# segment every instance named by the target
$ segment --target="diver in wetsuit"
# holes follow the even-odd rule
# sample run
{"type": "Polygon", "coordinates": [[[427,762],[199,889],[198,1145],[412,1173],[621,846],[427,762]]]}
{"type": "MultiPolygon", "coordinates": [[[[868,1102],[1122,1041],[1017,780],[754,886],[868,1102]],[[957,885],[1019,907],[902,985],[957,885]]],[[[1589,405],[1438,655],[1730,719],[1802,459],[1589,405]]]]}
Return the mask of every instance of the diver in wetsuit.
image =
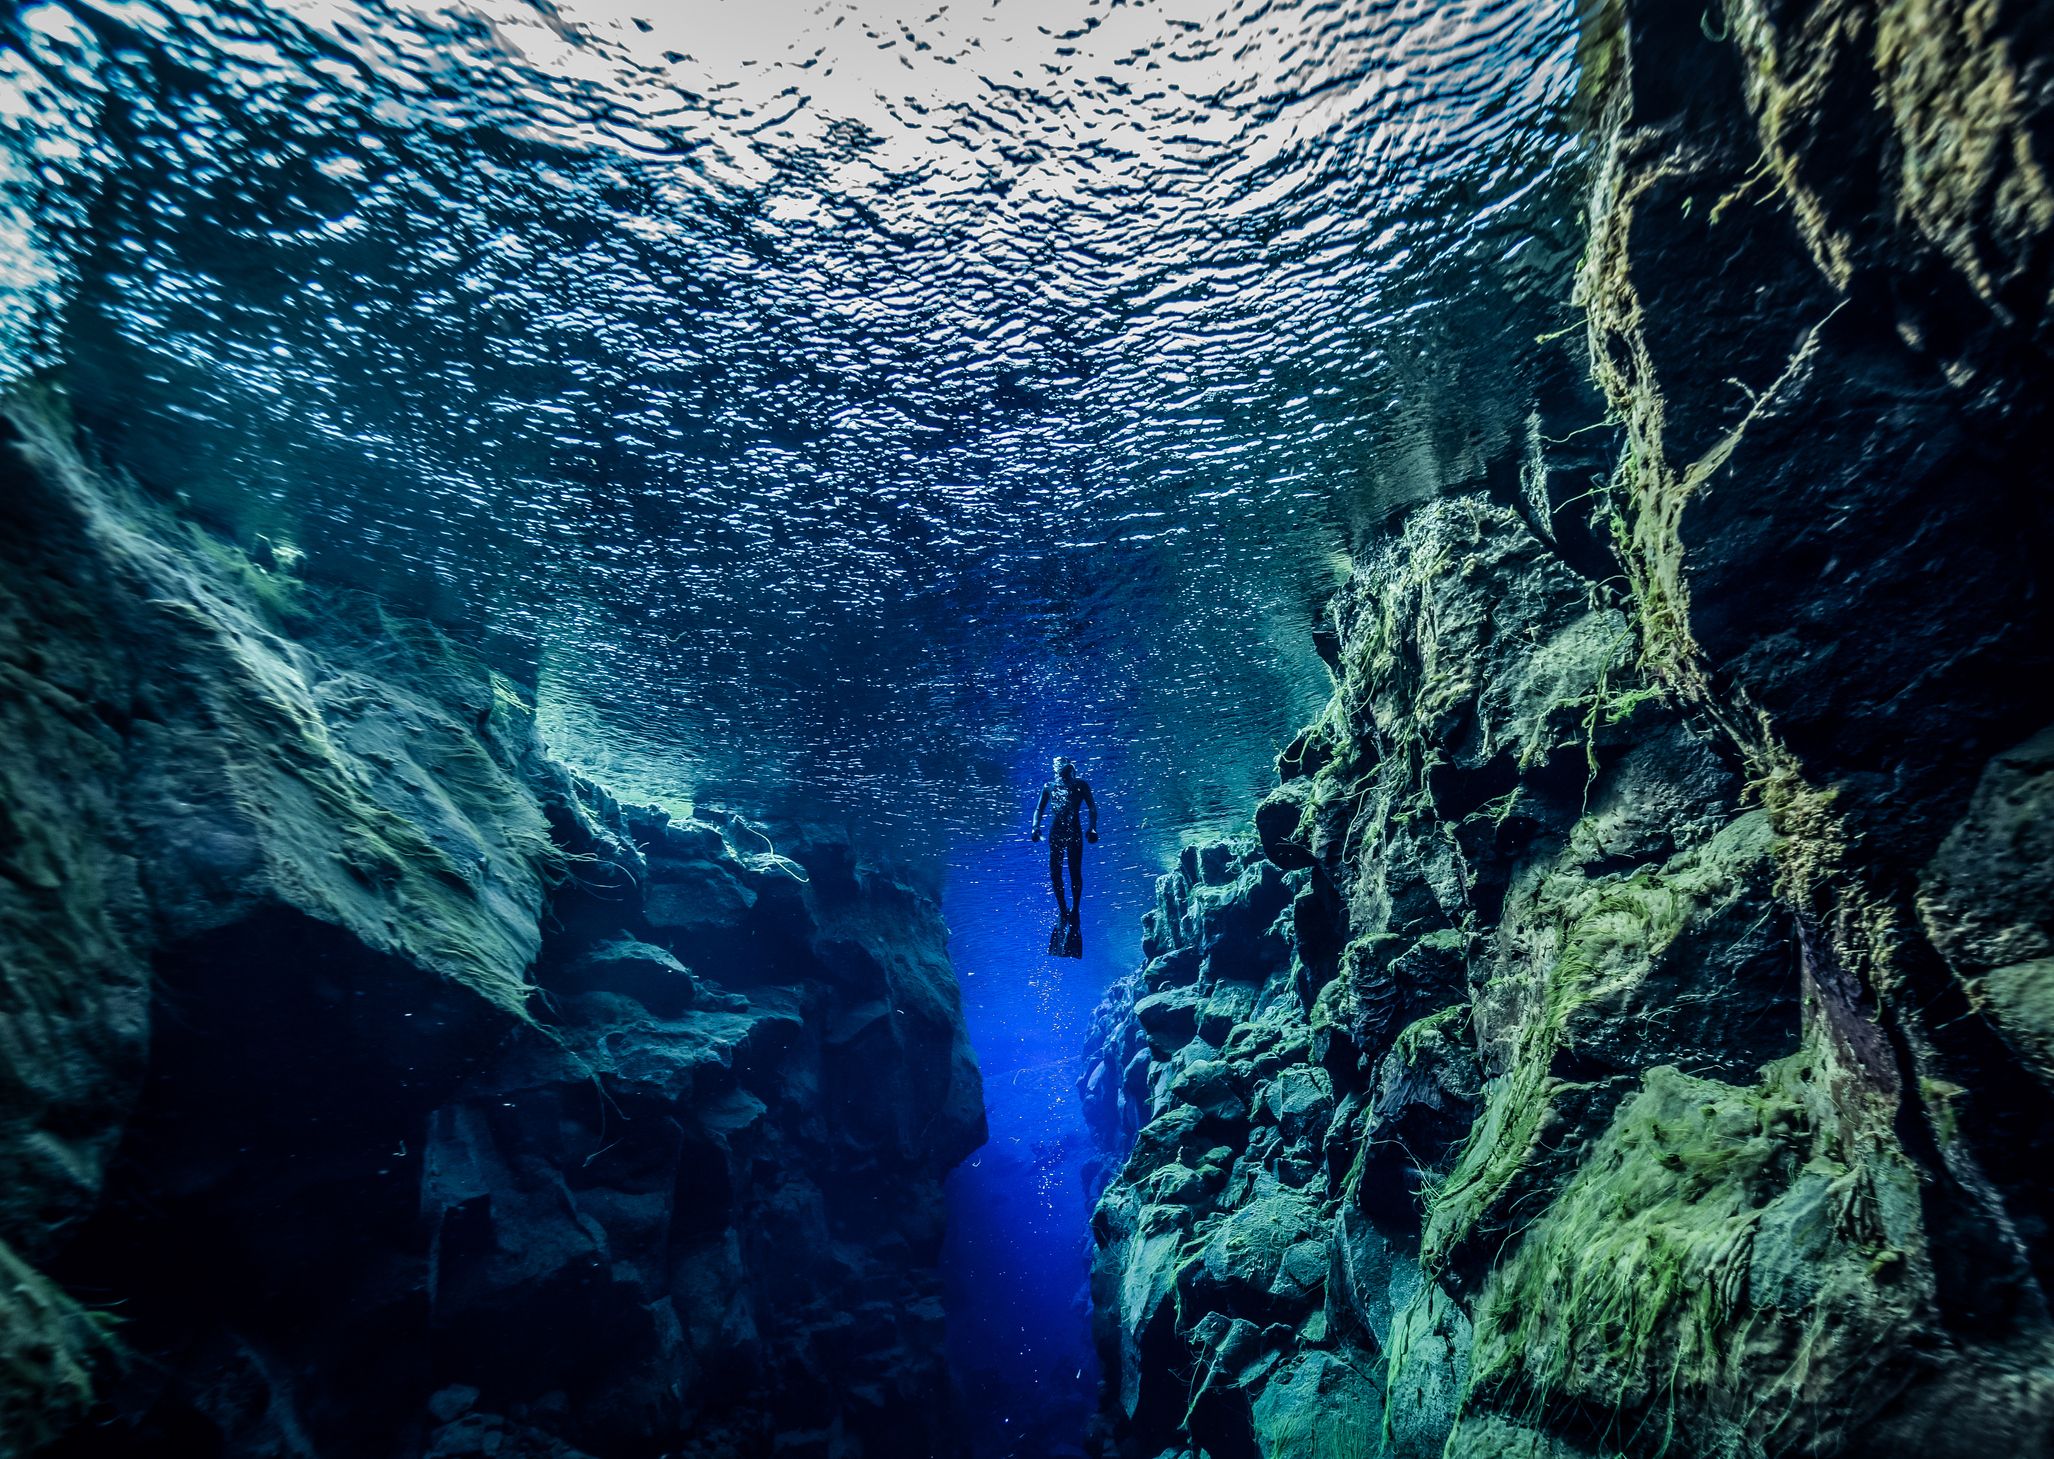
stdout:
{"type": "Polygon", "coordinates": [[[1098,840],[1096,807],[1089,782],[1080,777],[1072,760],[1066,756],[1057,756],[1053,763],[1055,778],[1043,785],[1035,813],[1031,840],[1041,840],[1044,815],[1049,815],[1049,865],[1052,888],[1064,926],[1075,926],[1081,911],[1083,842],[1098,840]],[[1062,871],[1067,859],[1071,896],[1065,901],[1062,871]],[[1088,811],[1089,827],[1083,825],[1083,813],[1088,811]]]}

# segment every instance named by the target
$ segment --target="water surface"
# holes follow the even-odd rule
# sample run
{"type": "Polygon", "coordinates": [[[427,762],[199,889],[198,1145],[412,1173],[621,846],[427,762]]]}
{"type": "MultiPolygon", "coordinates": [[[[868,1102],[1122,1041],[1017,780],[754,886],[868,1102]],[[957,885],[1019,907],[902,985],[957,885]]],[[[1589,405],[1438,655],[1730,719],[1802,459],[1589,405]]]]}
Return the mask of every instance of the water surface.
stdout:
{"type": "Polygon", "coordinates": [[[164,3],[69,0],[21,10],[0,96],[8,143],[4,356],[13,372],[61,363],[81,413],[116,457],[260,546],[290,541],[310,572],[368,583],[489,631],[501,658],[535,664],[554,746],[635,794],[827,810],[906,843],[983,830],[1013,794],[1018,752],[1057,735],[1120,779],[1129,825],[1175,837],[1241,815],[1275,742],[1323,693],[1305,633],[1352,533],[1504,449],[1525,409],[1519,364],[1560,320],[1567,264],[1563,104],[1575,82],[1572,4],[866,3],[164,3]]]}
{"type": "Polygon", "coordinates": [[[0,70],[0,379],[54,373],[106,455],[283,566],[380,590],[475,635],[505,667],[533,677],[551,749],[631,797],[844,824],[873,850],[943,874],[972,1027],[990,1083],[993,1145],[958,1177],[951,1261],[958,1357],[992,1452],[1059,1453],[1089,1391],[1081,1309],[1085,1152],[1071,1088],[1082,1020],[1127,959],[1152,871],[1183,842],[1243,823],[1280,744],[1326,695],[1308,629],[1363,534],[1427,493],[1476,479],[1521,438],[1541,337],[1570,326],[1576,6],[1481,0],[1001,0],[997,3],[287,0],[62,0],[12,12],[0,70]],[[1042,865],[1019,831],[1054,751],[1083,760],[1106,806],[1085,963],[1041,956],[1042,865]]]}

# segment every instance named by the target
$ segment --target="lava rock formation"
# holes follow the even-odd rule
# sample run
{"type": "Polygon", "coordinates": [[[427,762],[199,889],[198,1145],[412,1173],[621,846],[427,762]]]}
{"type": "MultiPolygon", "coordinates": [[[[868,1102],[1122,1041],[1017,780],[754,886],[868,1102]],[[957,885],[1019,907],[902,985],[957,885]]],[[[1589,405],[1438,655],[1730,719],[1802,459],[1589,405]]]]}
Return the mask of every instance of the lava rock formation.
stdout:
{"type": "Polygon", "coordinates": [[[1083,1096],[1118,1166],[1094,1218],[1104,1452],[1143,1459],[1293,1455],[1712,1459],[2054,1452],[2049,954],[2049,511],[2044,468],[2054,204],[2046,179],[2054,50],[2035,6],[1733,1],[1711,12],[1631,2],[1594,11],[1584,56],[1594,139],[1588,247],[1577,288],[1593,397],[1543,400],[1517,462],[1418,511],[1361,553],[1321,635],[1337,684],[1325,712],[1287,747],[1249,837],[1187,850],[1147,921],[1146,962],[1101,1008],[1083,1096]]]}
{"type": "Polygon", "coordinates": [[[0,852],[0,1453],[205,1456],[946,1455],[960,1452],[940,1338],[941,1177],[984,1138],[981,1091],[936,903],[828,837],[795,831],[779,852],[756,827],[713,811],[685,821],[622,806],[542,755],[523,691],[432,626],[248,557],[82,457],[51,395],[16,401],[7,442],[0,852]]]}

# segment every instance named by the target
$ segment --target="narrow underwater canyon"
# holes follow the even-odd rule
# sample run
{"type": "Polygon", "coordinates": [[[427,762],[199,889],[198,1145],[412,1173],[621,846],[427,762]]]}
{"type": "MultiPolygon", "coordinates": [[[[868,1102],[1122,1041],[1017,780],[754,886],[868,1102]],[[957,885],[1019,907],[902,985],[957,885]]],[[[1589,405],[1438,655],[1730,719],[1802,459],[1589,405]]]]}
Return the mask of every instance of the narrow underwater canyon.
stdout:
{"type": "MultiPolygon", "coordinates": [[[[1058,551],[1086,514],[1042,511],[1018,561],[1049,596],[995,608],[980,504],[881,514],[946,590],[924,598],[846,522],[807,538],[802,499],[751,500],[732,541],[644,495],[623,386],[596,393],[611,435],[509,449],[503,472],[584,471],[550,540],[590,527],[611,561],[681,554],[599,615],[551,562],[439,559],[434,512],[380,519],[354,572],[347,515],[292,536],[238,520],[234,473],[278,474],[277,445],[127,410],[119,309],[90,292],[129,255],[86,249],[56,358],[7,376],[0,525],[0,1458],[1051,1459],[1728,1459],[2054,1455],[2054,634],[2046,455],[2054,366],[2054,20],[2033,3],[1610,0],[1552,17],[1549,169],[1496,179],[1523,206],[1503,281],[1475,285],[1509,344],[1461,314],[1357,398],[1281,383],[1347,424],[1403,415],[1406,470],[1356,463],[1374,492],[1301,482],[1241,520],[1058,551]],[[1042,847],[1024,845],[1019,786],[1072,743],[1106,766],[1107,843],[1093,850],[1084,962],[1042,959],[1042,847]],[[741,694],[683,674],[693,738],[595,730],[631,636],[771,666],[741,694]],[[1184,563],[1205,586],[1183,638],[1103,585],[1132,569],[1171,596],[1184,563]],[[1223,593],[1214,568],[1275,538],[1289,579],[1223,593]],[[1030,645],[963,674],[956,619],[1030,645]],[[741,608],[708,627],[687,621],[703,557],[741,608]],[[691,758],[704,793],[649,805],[650,767],[691,758]],[[1346,500],[1338,537],[1291,538],[1321,492],[1346,500]],[[823,558],[835,597],[777,572],[823,558]]],[[[1053,438],[1057,391],[1095,378],[1084,348],[983,385],[1053,438]]],[[[1209,403],[1195,433],[1232,419],[1235,461],[1273,449],[1256,408],[1209,403]]],[[[1510,61],[1407,10],[1416,53],[1510,61]]],[[[464,155],[486,179],[530,165],[515,129],[464,155]]],[[[332,430],[294,462],[350,460],[398,437],[332,430]]],[[[761,431],[783,469],[833,436],[786,420],[761,431]]],[[[657,235],[609,160],[602,190],[638,247],[657,235]]],[[[95,12],[107,55],[173,34],[95,12]]],[[[842,166],[880,144],[851,126],[825,154],[842,166]]],[[[190,36],[150,105],[190,85],[190,36]]],[[[803,398],[821,371],[791,367],[768,393],[803,398]]],[[[578,150],[536,162],[569,194],[578,150]]],[[[262,258],[284,230],[225,229],[262,258]]],[[[137,399],[193,379],[135,371],[137,399]]],[[[907,429],[937,457],[957,423],[907,429]]],[[[1115,499],[1121,523],[1179,512],[1115,499]]]]}

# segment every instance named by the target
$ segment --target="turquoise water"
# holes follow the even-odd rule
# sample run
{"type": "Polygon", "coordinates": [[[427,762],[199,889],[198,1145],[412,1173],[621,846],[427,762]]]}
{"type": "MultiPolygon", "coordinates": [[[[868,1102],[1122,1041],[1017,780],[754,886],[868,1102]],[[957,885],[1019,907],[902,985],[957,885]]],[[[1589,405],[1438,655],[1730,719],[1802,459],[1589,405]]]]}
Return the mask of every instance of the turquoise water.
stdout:
{"type": "Polygon", "coordinates": [[[631,797],[845,825],[863,845],[940,875],[990,1100],[993,1144],[957,1177],[953,1264],[959,1367],[988,1399],[990,1452],[1024,1452],[1008,1425],[1075,1412],[1090,1388],[1081,1309],[1086,1154],[1071,1089],[1082,1026],[1106,981],[1126,967],[1152,874],[1183,842],[1243,823],[1280,745],[1327,692],[1308,630],[1361,535],[1431,491],[1474,479],[1526,431],[1542,337],[1571,325],[1577,4],[1418,3],[726,3],[71,0],[12,12],[0,84],[0,378],[55,374],[105,454],[275,562],[384,592],[472,633],[507,667],[534,676],[551,750],[631,797]],[[1041,956],[1043,862],[1019,835],[1050,753],[1076,754],[1106,806],[1081,964],[1041,956]]]}
{"type": "Polygon", "coordinates": [[[1162,843],[1242,814],[1272,746],[1322,693],[1305,631],[1352,533],[1479,461],[1520,429],[1533,336],[1566,323],[1565,103],[1575,83],[1571,4],[652,4],[500,4],[192,3],[29,5],[7,68],[9,373],[62,361],[81,412],[115,456],[256,542],[289,541],[310,572],[372,583],[489,630],[505,658],[539,662],[555,747],[632,791],[758,805],[783,798],[911,832],[977,832],[1014,788],[1015,752],[1059,731],[1124,784],[1128,822],[1162,843]]]}

